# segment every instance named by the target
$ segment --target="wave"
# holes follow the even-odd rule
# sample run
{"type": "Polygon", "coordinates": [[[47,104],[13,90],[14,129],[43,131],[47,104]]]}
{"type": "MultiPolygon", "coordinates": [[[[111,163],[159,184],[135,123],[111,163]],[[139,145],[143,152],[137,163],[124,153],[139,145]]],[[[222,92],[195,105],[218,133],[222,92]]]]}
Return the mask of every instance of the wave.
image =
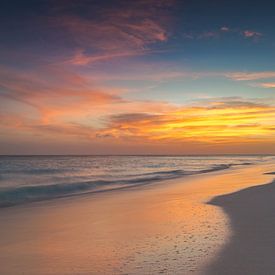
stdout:
{"type": "Polygon", "coordinates": [[[32,175],[49,174],[58,174],[63,172],[70,171],[69,169],[51,168],[32,168],[28,169],[21,169],[11,170],[7,169],[0,172],[4,175],[7,174],[25,174],[32,175]]]}
{"type": "Polygon", "coordinates": [[[7,207],[28,202],[32,202],[57,198],[71,196],[79,194],[101,192],[147,184],[158,181],[178,178],[189,175],[200,174],[212,172],[227,169],[235,165],[248,165],[252,163],[243,163],[241,164],[221,164],[212,166],[211,168],[197,171],[189,171],[179,170],[161,171],[143,174],[142,177],[112,181],[103,180],[66,183],[60,184],[23,186],[17,187],[0,189],[0,207],[7,207]]]}

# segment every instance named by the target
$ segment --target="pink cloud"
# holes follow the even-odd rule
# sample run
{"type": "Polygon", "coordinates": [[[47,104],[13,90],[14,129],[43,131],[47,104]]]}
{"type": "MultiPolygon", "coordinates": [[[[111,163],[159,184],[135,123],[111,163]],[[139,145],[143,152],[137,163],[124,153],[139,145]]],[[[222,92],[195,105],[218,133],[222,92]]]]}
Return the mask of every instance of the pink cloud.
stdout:
{"type": "Polygon", "coordinates": [[[115,58],[129,57],[133,56],[142,55],[146,53],[146,51],[128,51],[111,53],[106,53],[94,55],[85,54],[83,50],[78,50],[72,58],[65,61],[67,62],[64,63],[67,63],[75,65],[84,65],[91,64],[102,61],[106,61],[111,60],[115,58]]]}
{"type": "Polygon", "coordinates": [[[244,37],[249,38],[258,38],[262,36],[263,35],[262,33],[250,30],[244,30],[242,33],[244,37]]]}
{"type": "Polygon", "coordinates": [[[157,42],[161,42],[167,40],[167,35],[164,29],[160,25],[159,23],[149,19],[141,19],[137,22],[133,23],[129,23],[128,20],[120,17],[112,19],[115,21],[105,20],[101,22],[97,22],[90,20],[74,16],[62,16],[64,17],[54,19],[56,23],[68,30],[74,38],[76,43],[82,46],[103,51],[119,51],[127,49],[143,49],[146,45],[157,42]]]}
{"type": "Polygon", "coordinates": [[[225,76],[234,80],[241,81],[247,81],[254,80],[271,78],[275,78],[275,71],[264,71],[262,72],[235,72],[225,73],[225,76]]]}
{"type": "Polygon", "coordinates": [[[105,9],[97,11],[96,19],[87,17],[81,17],[77,15],[70,14],[52,17],[50,20],[54,27],[63,29],[67,34],[69,39],[83,52],[77,50],[74,57],[67,60],[73,64],[82,65],[111,59],[121,57],[128,57],[142,54],[146,54],[151,44],[164,42],[168,40],[168,33],[167,29],[169,24],[168,15],[168,10],[164,8],[172,4],[175,1],[141,1],[127,2],[120,2],[119,7],[106,7],[105,9]]]}

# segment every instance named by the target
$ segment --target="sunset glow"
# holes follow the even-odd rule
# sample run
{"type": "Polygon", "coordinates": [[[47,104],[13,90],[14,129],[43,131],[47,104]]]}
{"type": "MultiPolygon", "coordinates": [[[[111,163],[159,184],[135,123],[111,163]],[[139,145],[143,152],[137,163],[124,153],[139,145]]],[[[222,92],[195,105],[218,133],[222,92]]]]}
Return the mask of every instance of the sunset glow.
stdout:
{"type": "Polygon", "coordinates": [[[192,4],[184,4],[179,1],[125,1],[105,4],[71,1],[48,1],[30,6],[19,3],[16,9],[9,4],[5,4],[1,15],[4,23],[1,27],[2,34],[0,78],[0,154],[26,153],[35,154],[125,154],[254,153],[275,153],[275,73],[272,69],[272,63],[274,39],[271,30],[249,23],[248,17],[233,21],[226,8],[220,6],[218,14],[201,1],[201,9],[194,12],[192,4]],[[202,14],[204,10],[209,14],[208,24],[204,26],[202,14]]]}

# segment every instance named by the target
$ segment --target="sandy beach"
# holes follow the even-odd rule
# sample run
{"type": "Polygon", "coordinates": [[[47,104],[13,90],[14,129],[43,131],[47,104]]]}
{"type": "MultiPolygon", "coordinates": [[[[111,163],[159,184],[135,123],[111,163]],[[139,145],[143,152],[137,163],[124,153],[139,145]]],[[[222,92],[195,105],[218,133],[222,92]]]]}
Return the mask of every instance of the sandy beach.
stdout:
{"type": "Polygon", "coordinates": [[[209,267],[206,274],[273,274],[275,269],[274,253],[275,251],[275,236],[274,232],[275,226],[275,219],[274,215],[275,209],[275,180],[267,185],[250,187],[231,194],[219,196],[210,201],[210,204],[221,206],[229,218],[232,234],[229,241],[222,250],[214,261],[209,267]]]}
{"type": "Polygon", "coordinates": [[[275,203],[275,183],[271,183],[275,175],[266,173],[275,171],[275,163],[263,163],[263,164],[235,167],[227,170],[194,176],[126,189],[41,202],[0,209],[0,258],[1,274],[171,274],[273,274],[275,269],[273,258],[275,251],[275,221],[274,217],[275,203]]]}

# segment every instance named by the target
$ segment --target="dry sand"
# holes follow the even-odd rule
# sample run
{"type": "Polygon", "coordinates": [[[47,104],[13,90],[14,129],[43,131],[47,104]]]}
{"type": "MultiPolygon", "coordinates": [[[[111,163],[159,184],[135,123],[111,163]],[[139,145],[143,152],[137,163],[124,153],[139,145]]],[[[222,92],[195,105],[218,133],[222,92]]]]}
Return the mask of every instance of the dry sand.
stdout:
{"type": "Polygon", "coordinates": [[[243,189],[248,187],[271,182],[275,176],[263,173],[275,171],[275,164],[262,164],[262,165],[233,168],[229,170],[211,173],[199,176],[192,176],[177,180],[169,181],[131,189],[50,201],[8,208],[0,210],[0,274],[160,274],[275,274],[275,261],[271,261],[275,253],[274,239],[275,225],[274,213],[275,207],[275,185],[265,185],[243,189]],[[229,195],[224,195],[241,189],[245,190],[229,195]],[[214,196],[219,196],[207,203],[214,196]]]}
{"type": "Polygon", "coordinates": [[[247,275],[260,274],[262,275],[275,274],[275,181],[267,185],[251,187],[231,194],[219,196],[211,200],[210,204],[221,206],[229,218],[231,227],[232,235],[229,241],[216,258],[207,269],[207,274],[221,274],[228,275],[234,274],[247,275]]]}

